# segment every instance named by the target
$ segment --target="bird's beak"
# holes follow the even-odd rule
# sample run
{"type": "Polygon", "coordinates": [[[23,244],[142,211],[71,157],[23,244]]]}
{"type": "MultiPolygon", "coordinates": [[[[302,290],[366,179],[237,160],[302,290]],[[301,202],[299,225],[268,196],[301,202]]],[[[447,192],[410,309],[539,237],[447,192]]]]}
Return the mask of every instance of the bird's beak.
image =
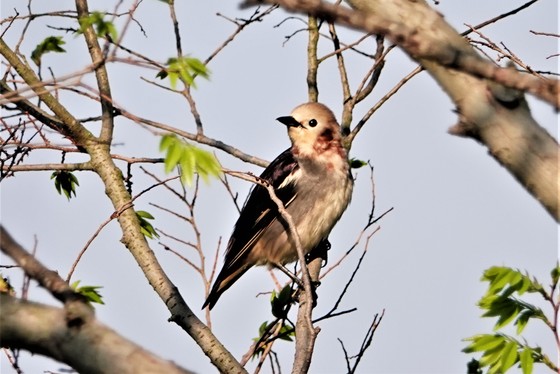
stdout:
{"type": "Polygon", "coordinates": [[[302,125],[296,119],[291,116],[285,116],[281,117],[278,117],[276,120],[289,127],[299,127],[302,125]]]}

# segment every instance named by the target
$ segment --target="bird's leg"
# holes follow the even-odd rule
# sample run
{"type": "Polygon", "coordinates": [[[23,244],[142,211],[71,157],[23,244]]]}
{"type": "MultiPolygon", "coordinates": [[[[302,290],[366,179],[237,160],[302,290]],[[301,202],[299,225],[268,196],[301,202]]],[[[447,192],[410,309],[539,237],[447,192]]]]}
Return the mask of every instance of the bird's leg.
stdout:
{"type": "Polygon", "coordinates": [[[322,262],[322,267],[326,266],[328,259],[328,250],[332,247],[328,239],[323,239],[320,243],[311,250],[306,256],[306,263],[308,264],[317,258],[321,258],[322,262]]]}
{"type": "MultiPolygon", "coordinates": [[[[299,298],[298,294],[304,290],[304,286],[302,281],[294,274],[281,264],[275,263],[273,265],[287,275],[291,280],[299,286],[293,295],[293,300],[298,300],[299,298]]],[[[317,301],[318,297],[316,290],[321,282],[319,281],[311,281],[312,298],[312,302],[313,308],[317,305],[317,301]]],[[[330,249],[330,243],[326,240],[322,242],[328,244],[330,249]]]]}
{"type": "Polygon", "coordinates": [[[303,284],[301,280],[294,274],[290,271],[283,265],[279,263],[274,263],[273,266],[280,270],[285,274],[301,288],[303,288],[303,284]]]}

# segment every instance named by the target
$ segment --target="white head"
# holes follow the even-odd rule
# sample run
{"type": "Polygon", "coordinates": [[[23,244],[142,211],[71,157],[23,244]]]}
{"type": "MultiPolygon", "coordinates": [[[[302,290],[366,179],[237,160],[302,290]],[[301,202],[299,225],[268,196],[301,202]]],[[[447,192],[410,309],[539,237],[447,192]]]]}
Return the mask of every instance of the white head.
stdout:
{"type": "Polygon", "coordinates": [[[276,119],[288,127],[288,134],[292,142],[294,148],[294,152],[301,156],[318,155],[330,150],[334,150],[338,153],[341,147],[341,133],[340,128],[332,111],[323,104],[310,102],[300,105],[293,110],[290,116],[280,117],[276,119]]]}

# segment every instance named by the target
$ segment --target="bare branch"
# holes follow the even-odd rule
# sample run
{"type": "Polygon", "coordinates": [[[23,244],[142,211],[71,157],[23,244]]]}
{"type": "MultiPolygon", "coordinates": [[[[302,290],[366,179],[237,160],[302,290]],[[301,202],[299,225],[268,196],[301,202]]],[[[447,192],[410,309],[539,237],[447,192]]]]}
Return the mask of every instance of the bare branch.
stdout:
{"type": "MultiPolygon", "coordinates": [[[[322,19],[378,35],[383,35],[402,48],[415,59],[428,61],[447,68],[462,71],[478,78],[485,78],[510,88],[530,93],[554,106],[556,110],[560,108],[560,82],[553,80],[542,80],[504,68],[498,67],[476,55],[466,43],[439,15],[422,2],[398,2],[386,9],[376,8],[376,2],[368,3],[363,0],[348,0],[351,4],[359,9],[376,9],[376,11],[356,11],[319,0],[308,1],[292,0],[274,1],[288,11],[308,13],[322,19]],[[452,29],[447,35],[451,37],[445,44],[438,38],[441,33],[419,33],[418,28],[411,24],[407,24],[405,20],[396,18],[403,14],[410,15],[415,12],[416,17],[426,25],[431,25],[430,30],[437,29],[444,33],[452,29]],[[457,37],[452,37],[454,32],[457,37]]],[[[259,0],[247,0],[242,4],[247,7],[264,1],[259,0]]]]}
{"type": "Polygon", "coordinates": [[[77,300],[81,301],[85,300],[82,296],[74,292],[67,283],[57,273],[46,268],[17,243],[5,229],[1,224],[0,227],[0,250],[10,257],[32,278],[38,281],[40,285],[48,290],[54,297],[63,302],[68,302],[77,300]]]}

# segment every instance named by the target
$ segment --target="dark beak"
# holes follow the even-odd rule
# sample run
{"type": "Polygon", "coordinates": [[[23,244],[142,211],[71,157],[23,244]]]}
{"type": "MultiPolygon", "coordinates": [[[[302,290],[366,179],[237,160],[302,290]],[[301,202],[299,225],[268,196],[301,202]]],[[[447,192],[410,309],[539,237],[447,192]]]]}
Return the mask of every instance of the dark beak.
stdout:
{"type": "Polygon", "coordinates": [[[298,127],[302,125],[295,119],[291,116],[284,116],[282,117],[278,117],[276,120],[289,127],[298,127]]]}

